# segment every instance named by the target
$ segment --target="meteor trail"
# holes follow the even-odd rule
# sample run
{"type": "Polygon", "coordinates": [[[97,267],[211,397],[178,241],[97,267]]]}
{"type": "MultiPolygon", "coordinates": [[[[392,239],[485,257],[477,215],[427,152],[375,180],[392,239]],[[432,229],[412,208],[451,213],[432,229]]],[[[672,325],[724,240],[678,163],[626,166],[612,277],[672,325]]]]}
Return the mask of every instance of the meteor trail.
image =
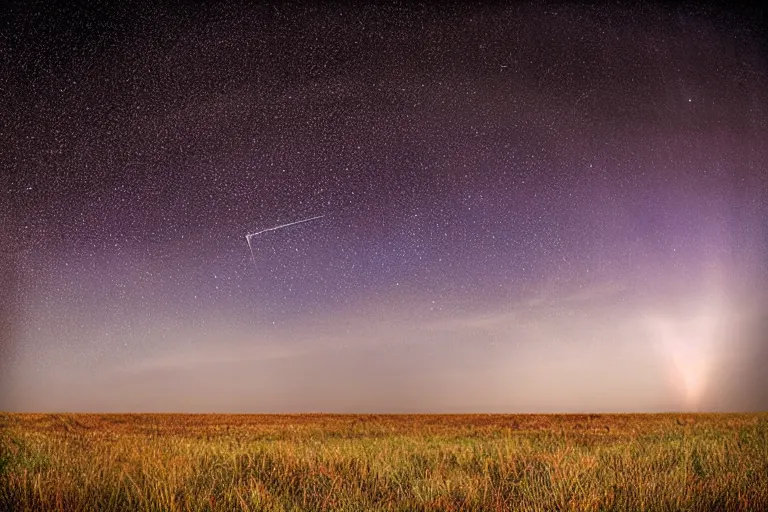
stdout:
{"type": "Polygon", "coordinates": [[[255,259],[251,243],[251,238],[260,234],[267,232],[272,231],[306,222],[324,217],[323,215],[313,217],[296,221],[289,223],[266,229],[260,231],[245,235],[251,254],[253,262],[255,266],[255,259]]]}

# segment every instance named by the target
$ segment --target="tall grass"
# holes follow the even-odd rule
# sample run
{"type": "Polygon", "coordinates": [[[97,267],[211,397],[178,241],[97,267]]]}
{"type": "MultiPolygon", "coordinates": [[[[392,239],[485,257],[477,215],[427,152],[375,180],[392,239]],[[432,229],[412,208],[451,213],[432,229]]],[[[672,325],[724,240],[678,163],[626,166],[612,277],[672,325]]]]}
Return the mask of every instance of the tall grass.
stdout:
{"type": "Polygon", "coordinates": [[[396,416],[268,415],[33,415],[7,414],[0,418],[0,510],[156,510],[161,511],[212,510],[286,511],[293,510],[682,510],[768,510],[768,414],[730,415],[515,415],[396,416]]]}

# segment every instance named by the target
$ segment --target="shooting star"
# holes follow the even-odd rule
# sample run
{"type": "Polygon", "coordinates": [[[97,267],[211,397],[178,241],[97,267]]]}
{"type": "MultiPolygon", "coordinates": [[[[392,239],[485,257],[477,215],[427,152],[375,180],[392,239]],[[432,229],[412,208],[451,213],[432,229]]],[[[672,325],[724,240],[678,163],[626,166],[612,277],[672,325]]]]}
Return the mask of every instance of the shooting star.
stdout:
{"type": "Polygon", "coordinates": [[[295,225],[307,222],[318,219],[324,217],[324,215],[319,215],[321,216],[317,216],[289,223],[266,229],[253,233],[245,235],[245,237],[249,247],[254,265],[255,265],[255,258],[252,247],[251,241],[252,237],[259,235],[263,233],[276,230],[295,225]]]}

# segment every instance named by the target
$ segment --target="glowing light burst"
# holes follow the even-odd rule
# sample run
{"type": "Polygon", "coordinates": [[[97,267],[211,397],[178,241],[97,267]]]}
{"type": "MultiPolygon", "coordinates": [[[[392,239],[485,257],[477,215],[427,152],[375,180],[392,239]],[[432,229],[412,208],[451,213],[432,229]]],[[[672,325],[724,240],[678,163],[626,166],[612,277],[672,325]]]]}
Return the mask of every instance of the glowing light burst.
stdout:
{"type": "Polygon", "coordinates": [[[672,316],[668,315],[654,315],[648,319],[651,330],[658,347],[673,366],[684,390],[686,408],[696,410],[700,404],[722,340],[723,309],[713,303],[703,305],[696,314],[672,316]]]}
{"type": "Polygon", "coordinates": [[[251,239],[255,236],[259,235],[266,232],[273,231],[295,225],[307,222],[318,219],[324,217],[324,215],[317,216],[292,222],[280,225],[253,233],[247,234],[245,236],[252,257],[252,261],[255,266],[255,258],[252,246],[251,239]]]}

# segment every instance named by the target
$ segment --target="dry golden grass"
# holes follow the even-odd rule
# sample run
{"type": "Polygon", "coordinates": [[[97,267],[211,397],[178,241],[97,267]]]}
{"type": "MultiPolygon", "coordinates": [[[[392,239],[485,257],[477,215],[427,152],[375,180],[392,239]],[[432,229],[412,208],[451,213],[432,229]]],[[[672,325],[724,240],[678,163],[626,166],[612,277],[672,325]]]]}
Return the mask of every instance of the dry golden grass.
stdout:
{"type": "Polygon", "coordinates": [[[170,511],[203,510],[494,510],[768,510],[768,414],[694,415],[120,415],[5,414],[0,416],[0,510],[159,510],[170,511]]]}

